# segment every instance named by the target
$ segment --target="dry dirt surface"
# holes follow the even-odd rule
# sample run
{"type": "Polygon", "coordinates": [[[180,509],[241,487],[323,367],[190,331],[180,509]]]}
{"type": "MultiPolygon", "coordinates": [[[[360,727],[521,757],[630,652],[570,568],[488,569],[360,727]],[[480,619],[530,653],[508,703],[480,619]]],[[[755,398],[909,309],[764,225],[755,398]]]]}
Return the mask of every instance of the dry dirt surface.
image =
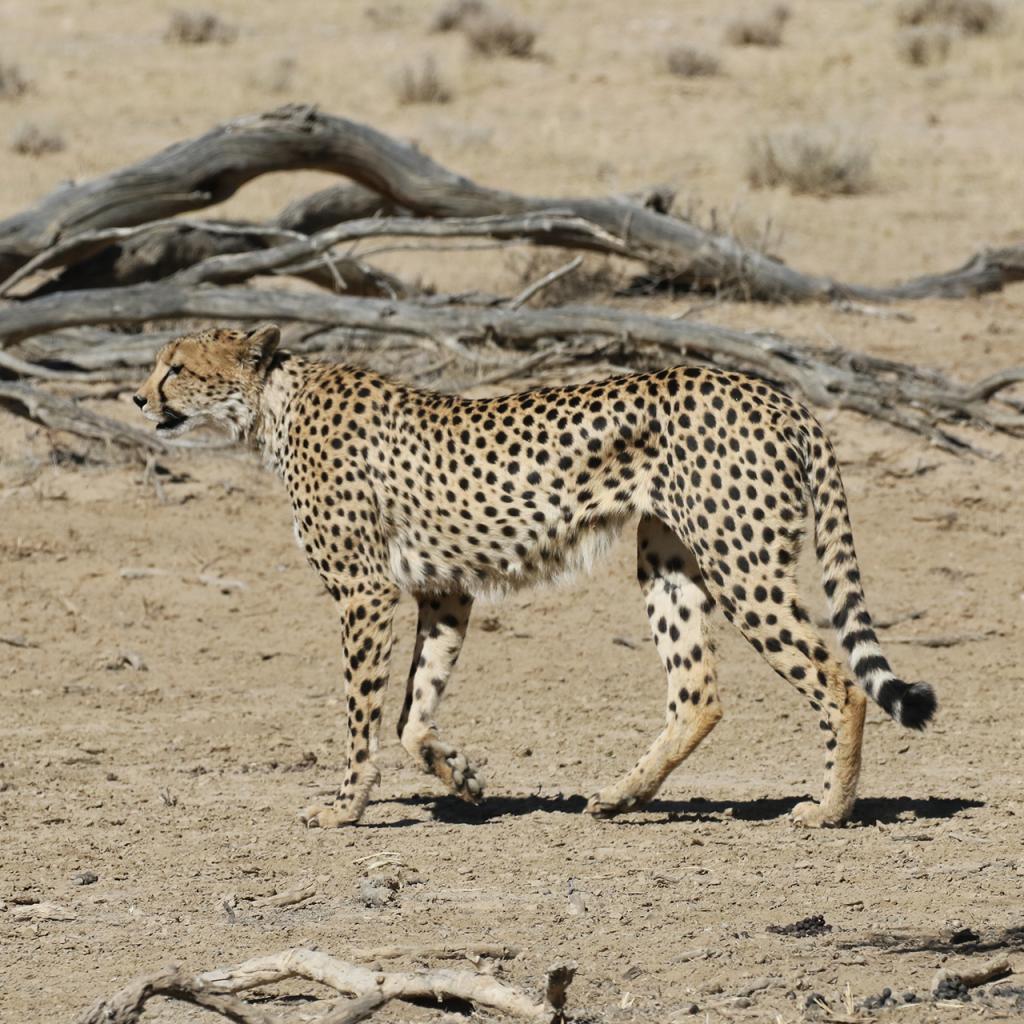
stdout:
{"type": "MultiPolygon", "coordinates": [[[[787,812],[819,786],[822,756],[815,715],[721,622],[718,629],[724,722],[648,808],[605,823],[581,814],[587,796],[625,771],[661,726],[664,684],[633,576],[633,539],[626,535],[591,578],[479,607],[440,724],[485,772],[489,792],[476,809],[452,800],[408,761],[394,734],[414,618],[403,604],[379,761],[384,778],[358,828],[305,831],[296,813],[339,782],[343,769],[341,671],[332,605],[293,541],[287,501],[278,483],[241,451],[167,457],[150,471],[0,413],[0,1019],[63,1021],[136,975],[171,961],[199,970],[300,944],[337,954],[389,944],[510,943],[522,953],[494,969],[519,986],[535,987],[553,960],[578,962],[569,1007],[603,1021],[866,1019],[898,1012],[899,1021],[1021,1018],[1024,980],[1012,977],[958,1006],[930,1000],[932,974],[1004,955],[1024,974],[1024,684],[1021,444],[975,435],[993,459],[960,459],[876,422],[822,412],[843,461],[868,601],[897,672],[935,684],[941,712],[925,734],[907,734],[870,708],[860,802],[849,828],[798,832],[787,812]],[[894,1011],[857,1007],[886,988],[920,1002],[894,1011]],[[308,898],[280,908],[265,898],[303,886],[308,898]],[[825,926],[772,931],[821,914],[825,926]]],[[[947,63],[922,70],[899,61],[891,3],[793,1],[782,47],[770,50],[722,45],[735,3],[532,2],[516,8],[538,26],[538,60],[473,58],[458,35],[428,35],[431,7],[414,3],[222,3],[215,8],[238,32],[232,42],[187,47],[163,41],[170,7],[123,2],[21,4],[0,2],[3,60],[17,58],[32,86],[20,99],[0,102],[0,141],[26,119],[58,124],[67,148],[38,158],[4,154],[0,214],[12,213],[68,177],[96,175],[235,115],[302,98],[409,139],[478,181],[528,192],[599,194],[669,180],[694,204],[782,234],[775,247],[790,263],[852,279],[883,281],[951,266],[982,245],[1020,241],[1024,146],[1024,11],[986,37],[956,37],[947,63]],[[763,127],[837,119],[873,141],[877,182],[867,194],[828,200],[746,188],[742,171],[745,139],[763,127]],[[454,95],[444,107],[400,107],[392,94],[392,69],[432,52],[454,95]],[[685,81],[662,72],[664,47],[679,40],[720,54],[723,75],[685,81]]],[[[696,315],[935,366],[966,380],[1021,361],[1023,289],[974,301],[907,304],[913,322],[855,317],[834,310],[721,303],[696,315]]],[[[394,257],[394,265],[448,287],[515,288],[507,253],[394,257]]],[[[324,181],[320,175],[273,176],[242,191],[226,212],[263,217],[324,181]]],[[[264,1008],[303,1020],[316,1011],[292,984],[266,990],[264,1008]]],[[[671,315],[703,300],[623,300],[671,315]]],[[[381,1020],[439,1020],[436,1009],[386,1009],[381,1020]]],[[[153,1021],[196,1020],[199,1011],[161,1003],[153,1021]]],[[[125,395],[96,397],[93,408],[131,418],[125,395]]],[[[805,565],[806,591],[824,613],[815,566],[805,565]]]]}

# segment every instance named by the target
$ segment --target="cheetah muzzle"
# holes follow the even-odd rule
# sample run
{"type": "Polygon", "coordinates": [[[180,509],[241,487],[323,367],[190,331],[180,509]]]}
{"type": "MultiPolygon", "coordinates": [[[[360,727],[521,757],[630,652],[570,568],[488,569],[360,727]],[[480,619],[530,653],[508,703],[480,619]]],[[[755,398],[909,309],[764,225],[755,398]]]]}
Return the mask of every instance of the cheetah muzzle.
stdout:
{"type": "Polygon", "coordinates": [[[261,452],[287,486],[300,545],[335,602],[341,625],[347,707],[348,770],[334,802],[301,812],[309,828],[357,823],[380,776],[374,761],[391,654],[393,614],[403,590],[418,601],[417,637],[398,729],[401,744],[418,763],[466,801],[480,800],[484,783],[464,754],[441,739],[434,719],[457,662],[476,595],[513,591],[587,568],[624,525],[637,520],[637,577],[667,682],[667,724],[627,774],[591,798],[587,810],[601,818],[642,807],[722,718],[708,619],[717,608],[776,672],[803,694],[818,715],[826,753],[822,800],[796,806],[793,820],[808,827],[840,825],[852,812],[860,768],[866,695],[903,726],[921,730],[937,708],[931,686],[898,680],[883,654],[867,611],[839,467],[831,444],[808,409],[757,377],[705,367],[684,367],[486,399],[467,399],[415,389],[363,369],[310,361],[279,350],[280,330],[270,324],[250,332],[209,329],[166,345],[134,401],[162,434],[179,434],[203,422],[220,425],[261,452]],[[796,568],[808,511],[835,632],[852,671],[848,673],[813,626],[797,587],[796,568]]]}

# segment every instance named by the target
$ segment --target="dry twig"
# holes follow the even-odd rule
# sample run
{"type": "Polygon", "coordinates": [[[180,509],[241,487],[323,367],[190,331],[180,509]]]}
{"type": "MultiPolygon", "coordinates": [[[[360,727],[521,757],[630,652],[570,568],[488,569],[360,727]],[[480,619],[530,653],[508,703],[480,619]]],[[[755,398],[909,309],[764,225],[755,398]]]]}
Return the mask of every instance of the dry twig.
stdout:
{"type": "Polygon", "coordinates": [[[508,303],[509,309],[518,309],[541,291],[578,269],[583,261],[582,256],[578,255],[573,259],[549,272],[527,286],[508,303]]]}
{"type": "Polygon", "coordinates": [[[932,986],[932,992],[937,995],[951,983],[960,985],[966,989],[971,989],[1008,976],[1013,973],[1013,968],[1008,959],[1003,956],[990,961],[983,966],[959,971],[954,971],[947,968],[939,969],[933,977],[932,986]]]}
{"type": "Polygon", "coordinates": [[[317,950],[294,948],[273,955],[254,958],[236,966],[190,975],[174,966],[138,978],[78,1017],[77,1024],[132,1024],[139,1019],[148,1000],[157,995],[199,1005],[241,1024],[280,1024],[280,1017],[235,997],[237,993],[295,978],[306,978],[354,998],[319,1019],[330,1024],[345,1024],[364,1019],[391,1000],[437,1004],[451,998],[529,1021],[550,1022],[563,1020],[566,991],[575,971],[575,964],[560,965],[549,970],[544,999],[536,1002],[519,990],[488,975],[448,969],[437,969],[421,972],[379,972],[337,959],[317,950]]]}

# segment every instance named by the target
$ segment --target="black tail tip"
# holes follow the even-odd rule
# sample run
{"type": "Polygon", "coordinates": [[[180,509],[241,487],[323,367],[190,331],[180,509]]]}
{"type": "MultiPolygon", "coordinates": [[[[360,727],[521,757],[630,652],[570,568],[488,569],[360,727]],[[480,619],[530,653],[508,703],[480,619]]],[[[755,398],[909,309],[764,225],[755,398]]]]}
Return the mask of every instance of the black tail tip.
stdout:
{"type": "Polygon", "coordinates": [[[932,718],[937,708],[937,702],[935,694],[931,686],[923,682],[917,682],[906,686],[905,690],[899,695],[899,711],[896,717],[900,724],[908,728],[923,730],[932,718]]]}

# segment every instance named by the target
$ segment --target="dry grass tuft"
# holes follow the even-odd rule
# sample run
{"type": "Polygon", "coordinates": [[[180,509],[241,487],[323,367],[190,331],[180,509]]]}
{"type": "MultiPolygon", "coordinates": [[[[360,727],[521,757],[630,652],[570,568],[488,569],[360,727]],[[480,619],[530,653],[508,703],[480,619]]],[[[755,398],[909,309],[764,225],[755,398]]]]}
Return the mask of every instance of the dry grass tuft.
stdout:
{"type": "Polygon", "coordinates": [[[782,44],[784,26],[790,17],[790,10],[784,5],[778,4],[766,13],[737,17],[726,26],[725,40],[728,44],[738,46],[751,46],[778,47],[782,44]]]}
{"type": "Polygon", "coordinates": [[[533,56],[537,33],[534,27],[509,12],[502,9],[486,5],[462,18],[461,27],[472,49],[483,56],[505,56],[523,59],[533,56]]]}
{"type": "Polygon", "coordinates": [[[666,68],[672,74],[683,77],[698,77],[713,76],[720,73],[720,61],[715,55],[703,52],[688,46],[675,46],[666,53],[666,68]]]}
{"type": "MultiPolygon", "coordinates": [[[[670,216],[711,234],[731,237],[749,249],[777,260],[783,244],[783,234],[778,224],[770,217],[754,215],[738,202],[727,208],[709,207],[697,196],[688,196],[680,202],[675,196],[666,212],[670,216]]],[[[633,277],[625,290],[625,294],[637,296],[642,295],[692,293],[696,283],[691,272],[649,263],[646,272],[633,277]]],[[[750,299],[750,290],[742,273],[736,283],[727,287],[715,282],[705,281],[700,283],[701,288],[712,286],[719,297],[735,296],[750,299]]]]}
{"type": "MultiPolygon", "coordinates": [[[[548,307],[589,300],[598,297],[607,298],[626,285],[626,277],[616,268],[608,257],[585,253],[581,266],[550,284],[529,300],[529,305],[535,307],[548,307]]],[[[521,291],[550,273],[563,267],[572,256],[564,250],[537,249],[509,255],[508,264],[514,276],[516,292],[521,291]]]]}
{"type": "Polygon", "coordinates": [[[394,86],[397,100],[401,105],[418,104],[446,104],[452,99],[452,93],[440,74],[433,56],[428,55],[416,64],[405,64],[395,77],[394,86]]]}
{"type": "Polygon", "coordinates": [[[941,24],[958,29],[966,34],[980,35],[993,31],[1003,19],[1003,8],[993,0],[903,0],[897,11],[897,19],[902,25],[915,26],[930,24],[941,24]]]}
{"type": "Polygon", "coordinates": [[[10,100],[20,98],[29,90],[29,83],[18,65],[0,61],[0,99],[10,100]]]}
{"type": "Polygon", "coordinates": [[[448,32],[462,29],[467,18],[481,14],[488,5],[482,0],[451,0],[436,11],[430,27],[431,32],[448,32]]]}
{"type": "Polygon", "coordinates": [[[761,253],[770,255],[782,248],[783,236],[780,226],[769,216],[755,216],[738,201],[726,208],[707,206],[699,197],[689,196],[682,202],[675,201],[667,212],[670,216],[695,226],[713,235],[724,235],[734,238],[747,247],[761,253]]]}
{"type": "Polygon", "coordinates": [[[66,148],[66,143],[61,133],[55,128],[41,125],[35,122],[24,122],[15,130],[10,139],[10,149],[18,154],[36,157],[61,151],[66,148]]]}
{"type": "Polygon", "coordinates": [[[832,127],[825,126],[814,128],[803,127],[755,136],[748,141],[746,178],[754,188],[786,186],[794,193],[807,193],[821,195],[859,194],[868,190],[873,183],[871,151],[864,143],[832,127]]]}
{"type": "Polygon", "coordinates": [[[177,10],[172,13],[164,37],[167,42],[186,45],[201,45],[211,43],[227,44],[233,42],[237,35],[237,28],[226,23],[215,13],[207,11],[193,11],[177,10]]]}
{"type": "Polygon", "coordinates": [[[933,25],[926,25],[909,28],[900,33],[897,40],[898,53],[903,60],[909,64],[921,67],[942,63],[949,57],[952,41],[952,33],[947,27],[933,25]]]}

